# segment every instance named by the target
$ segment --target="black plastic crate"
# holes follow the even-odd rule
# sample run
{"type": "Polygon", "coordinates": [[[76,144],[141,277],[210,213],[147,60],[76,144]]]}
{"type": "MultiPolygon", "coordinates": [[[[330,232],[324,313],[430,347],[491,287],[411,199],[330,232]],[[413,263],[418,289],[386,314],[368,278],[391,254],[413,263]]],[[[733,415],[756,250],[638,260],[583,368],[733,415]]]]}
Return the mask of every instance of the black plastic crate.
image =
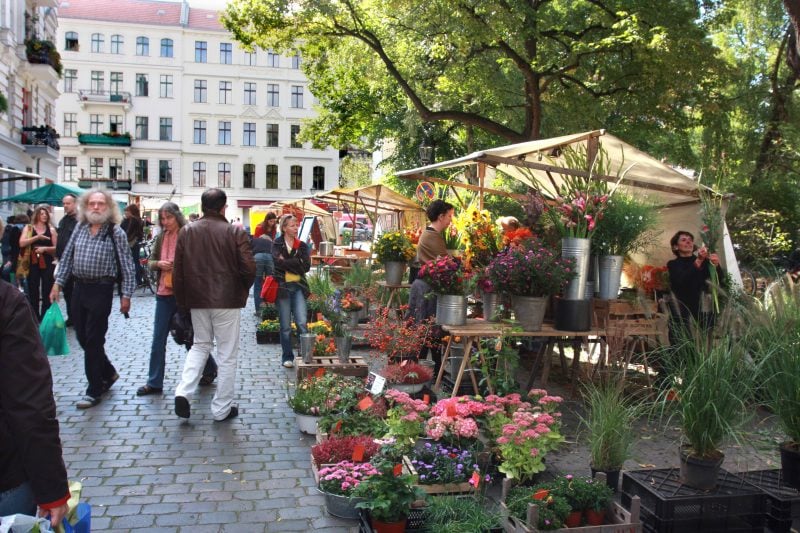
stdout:
{"type": "Polygon", "coordinates": [[[704,491],[685,486],[680,481],[679,468],[627,471],[623,473],[621,496],[621,502],[629,509],[632,496],[640,496],[643,512],[663,522],[671,522],[695,519],[703,519],[709,521],[735,516],[743,517],[760,516],[764,513],[765,505],[762,491],[738,476],[721,469],[717,481],[717,487],[710,491],[704,491]]]}
{"type": "Polygon", "coordinates": [[[800,491],[783,483],[781,469],[776,469],[744,472],[739,474],[744,479],[762,490],[765,494],[765,512],[769,529],[775,532],[787,532],[791,529],[792,521],[800,517],[800,491]]]}
{"type": "Polygon", "coordinates": [[[663,520],[652,515],[643,508],[640,513],[644,533],[763,533],[764,529],[763,522],[763,515],[699,517],[685,520],[663,520]]]}

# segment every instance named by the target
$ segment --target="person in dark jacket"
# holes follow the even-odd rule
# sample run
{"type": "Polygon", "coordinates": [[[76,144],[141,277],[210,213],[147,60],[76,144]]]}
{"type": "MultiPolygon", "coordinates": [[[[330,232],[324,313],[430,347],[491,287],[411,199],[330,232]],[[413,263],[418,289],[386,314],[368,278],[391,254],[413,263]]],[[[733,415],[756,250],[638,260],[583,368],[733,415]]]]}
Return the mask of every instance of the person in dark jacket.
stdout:
{"type": "Polygon", "coordinates": [[[309,287],[305,275],[310,269],[310,251],[308,245],[297,238],[298,230],[297,219],[292,215],[285,215],[280,222],[281,235],[275,239],[272,252],[275,271],[274,276],[279,285],[278,295],[276,303],[278,309],[280,325],[280,337],[282,352],[282,363],[284,367],[289,368],[293,367],[294,356],[292,351],[291,334],[292,315],[296,326],[298,335],[307,333],[307,311],[306,300],[310,294],[309,287]]]}
{"type": "Polygon", "coordinates": [[[18,513],[43,516],[50,515],[52,526],[60,523],[67,510],[69,495],[67,472],[63,460],[50,367],[38,331],[38,325],[27,298],[15,286],[0,280],[0,382],[0,517],[18,513]]]}
{"type": "MultiPolygon", "coordinates": [[[[67,193],[62,199],[64,211],[64,215],[59,222],[57,229],[58,238],[55,256],[59,261],[77,224],[76,209],[77,211],[77,196],[71,193],[67,193]]],[[[71,306],[72,290],[74,285],[74,281],[71,276],[63,288],[63,292],[66,303],[68,317],[65,323],[67,327],[72,326],[72,321],[70,313],[71,306]]]]}
{"type": "Polygon", "coordinates": [[[19,239],[21,235],[21,230],[16,224],[16,216],[9,216],[7,219],[7,224],[2,234],[2,258],[3,262],[2,273],[2,279],[11,283],[11,274],[15,273],[17,267],[17,263],[20,251],[19,244],[19,239]]]}
{"type": "Polygon", "coordinates": [[[262,301],[260,296],[262,287],[265,277],[273,275],[274,271],[274,265],[272,251],[273,239],[266,233],[251,240],[256,266],[256,277],[253,286],[253,292],[255,311],[256,315],[260,317],[262,301]]]}

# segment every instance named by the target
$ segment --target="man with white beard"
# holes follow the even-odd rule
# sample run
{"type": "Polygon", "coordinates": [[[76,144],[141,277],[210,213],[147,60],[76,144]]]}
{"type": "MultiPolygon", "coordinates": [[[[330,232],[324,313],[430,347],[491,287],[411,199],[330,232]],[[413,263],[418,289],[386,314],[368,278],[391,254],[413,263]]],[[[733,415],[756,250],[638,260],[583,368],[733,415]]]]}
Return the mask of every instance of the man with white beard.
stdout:
{"type": "Polygon", "coordinates": [[[135,269],[129,250],[125,233],[118,225],[121,218],[119,208],[109,192],[94,189],[82,195],[79,200],[79,210],[78,225],[61,257],[57,278],[50,295],[51,302],[57,303],[60,291],[71,275],[74,280],[70,314],[72,318],[77,338],[84,352],[85,371],[88,382],[86,394],[75,406],[80,409],[87,409],[100,403],[102,394],[108,391],[119,376],[105,353],[104,344],[112,305],[115,281],[120,280],[120,312],[127,316],[130,306],[130,299],[135,287],[135,269]]]}

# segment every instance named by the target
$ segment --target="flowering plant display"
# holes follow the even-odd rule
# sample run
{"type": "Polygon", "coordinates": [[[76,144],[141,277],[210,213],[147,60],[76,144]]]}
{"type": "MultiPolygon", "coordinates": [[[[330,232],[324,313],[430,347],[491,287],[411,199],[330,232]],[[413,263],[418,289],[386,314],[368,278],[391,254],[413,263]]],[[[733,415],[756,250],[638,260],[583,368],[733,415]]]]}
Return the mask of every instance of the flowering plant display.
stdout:
{"type": "Polygon", "coordinates": [[[349,403],[355,406],[357,396],[363,389],[363,384],[358,378],[342,376],[331,373],[327,373],[320,376],[309,376],[303,379],[297,386],[294,394],[289,400],[290,405],[296,413],[311,415],[321,415],[339,408],[349,403]]]}
{"type": "Polygon", "coordinates": [[[382,370],[382,374],[386,379],[388,383],[405,384],[420,384],[425,383],[431,380],[433,372],[432,368],[421,365],[412,361],[406,361],[405,364],[391,364],[382,370]]]}
{"type": "Polygon", "coordinates": [[[463,250],[465,243],[461,232],[452,224],[441,232],[447,249],[450,250],[463,250]]]}
{"type": "MultiPolygon", "coordinates": [[[[481,473],[477,455],[473,450],[447,446],[437,443],[426,442],[423,446],[413,449],[410,453],[409,459],[417,474],[419,483],[423,485],[460,483],[469,482],[474,483],[471,479],[474,472],[481,473]]],[[[487,474],[482,481],[491,482],[491,477],[487,474]]]]}
{"type": "Polygon", "coordinates": [[[377,469],[370,463],[356,463],[349,461],[343,461],[332,466],[322,468],[319,473],[320,477],[320,489],[325,492],[345,496],[350,496],[355,488],[362,480],[378,473],[377,469]]]}
{"type": "Polygon", "coordinates": [[[470,291],[471,281],[472,276],[465,271],[464,265],[460,258],[449,256],[441,256],[422,264],[418,273],[418,277],[430,285],[434,293],[450,295],[463,295],[470,291]]]}
{"type": "Polygon", "coordinates": [[[386,354],[390,361],[399,361],[404,354],[418,354],[423,346],[427,345],[429,332],[435,321],[434,317],[418,324],[412,317],[402,320],[397,319],[395,310],[384,307],[378,310],[369,320],[365,329],[365,337],[370,347],[380,354],[386,354]]]}
{"type": "Polygon", "coordinates": [[[380,472],[365,479],[354,489],[353,496],[362,497],[366,500],[358,503],[355,507],[369,510],[372,518],[384,522],[400,522],[408,516],[412,502],[424,497],[424,493],[414,485],[412,477],[407,475],[395,475],[393,462],[383,461],[376,467],[380,472]]]}
{"type": "Polygon", "coordinates": [[[412,260],[416,256],[416,251],[414,246],[404,232],[394,231],[382,234],[380,238],[373,244],[373,250],[378,261],[382,263],[393,261],[404,262],[412,260]]]}
{"type": "Polygon", "coordinates": [[[341,299],[340,306],[343,311],[348,312],[355,312],[359,311],[364,308],[364,303],[357,299],[353,294],[348,292],[343,295],[341,299]]]}
{"type": "Polygon", "coordinates": [[[313,348],[313,357],[326,357],[335,356],[337,353],[335,342],[333,338],[322,335],[317,335],[313,348]]]}
{"type": "Polygon", "coordinates": [[[556,494],[551,494],[547,488],[518,486],[511,489],[506,499],[506,504],[511,515],[521,520],[527,520],[527,510],[529,503],[535,503],[539,508],[537,530],[552,530],[564,528],[564,522],[571,511],[570,505],[565,498],[556,494]]]}
{"type": "Polygon", "coordinates": [[[502,237],[503,245],[507,247],[528,247],[528,241],[529,241],[535,238],[531,230],[526,227],[522,227],[517,229],[506,232],[502,237]]]}
{"type": "Polygon", "coordinates": [[[437,441],[443,441],[457,446],[464,441],[473,441],[478,438],[479,430],[477,419],[485,413],[488,407],[485,403],[466,396],[460,396],[439,400],[431,409],[431,417],[426,424],[426,435],[437,441]]]}
{"type": "Polygon", "coordinates": [[[576,261],[572,258],[565,258],[552,250],[537,238],[529,241],[525,248],[512,247],[500,253],[489,265],[486,270],[493,286],[506,293],[527,296],[546,296],[560,292],[564,285],[575,276],[574,265],[576,261]]]}
{"type": "Polygon", "coordinates": [[[656,291],[665,291],[669,289],[669,274],[667,266],[661,266],[657,267],[652,265],[645,265],[640,269],[638,277],[639,285],[643,290],[649,293],[656,291]]]}
{"type": "Polygon", "coordinates": [[[417,225],[413,227],[404,229],[403,232],[412,244],[416,246],[418,243],[423,230],[423,228],[417,225]]]}
{"type": "Polygon", "coordinates": [[[603,222],[596,229],[592,238],[593,253],[597,255],[617,255],[624,256],[628,254],[644,251],[655,241],[656,234],[653,230],[656,226],[658,213],[654,206],[625,193],[617,192],[608,198],[603,214],[603,222]]]}
{"type": "Polygon", "coordinates": [[[307,328],[309,332],[318,335],[326,335],[330,333],[331,329],[329,324],[323,320],[320,320],[315,322],[311,322],[307,324],[307,328]]]}
{"type": "Polygon", "coordinates": [[[487,210],[480,210],[475,204],[471,204],[453,219],[453,226],[461,233],[464,250],[464,262],[470,270],[485,267],[500,250],[499,243],[500,239],[499,230],[493,222],[491,213],[487,210]]]}
{"type": "Polygon", "coordinates": [[[385,398],[392,404],[387,413],[386,421],[388,428],[388,435],[396,440],[400,445],[411,446],[424,431],[424,424],[429,412],[429,405],[421,400],[414,399],[404,392],[390,389],[385,392],[385,398]]]}
{"type": "Polygon", "coordinates": [[[316,466],[320,466],[326,464],[333,464],[351,460],[356,446],[363,446],[364,450],[363,457],[363,461],[368,461],[380,451],[380,445],[374,441],[372,437],[363,435],[357,436],[334,436],[312,447],[311,452],[312,458],[316,466]]]}
{"type": "Polygon", "coordinates": [[[279,320],[271,320],[267,319],[259,323],[257,327],[257,331],[268,332],[278,332],[280,329],[280,325],[279,320]]]}

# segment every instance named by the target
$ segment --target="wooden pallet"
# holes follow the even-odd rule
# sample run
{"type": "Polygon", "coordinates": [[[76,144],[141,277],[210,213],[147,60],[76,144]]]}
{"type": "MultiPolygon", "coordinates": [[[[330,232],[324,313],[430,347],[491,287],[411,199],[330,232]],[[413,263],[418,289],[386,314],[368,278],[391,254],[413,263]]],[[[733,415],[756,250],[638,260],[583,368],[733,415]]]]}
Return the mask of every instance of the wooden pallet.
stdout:
{"type": "Polygon", "coordinates": [[[363,357],[359,356],[351,356],[348,363],[340,363],[338,357],[335,356],[331,357],[314,357],[312,363],[305,363],[299,358],[295,358],[296,378],[298,382],[310,375],[315,374],[321,367],[326,372],[330,372],[345,376],[366,377],[368,374],[368,367],[363,357]]]}

